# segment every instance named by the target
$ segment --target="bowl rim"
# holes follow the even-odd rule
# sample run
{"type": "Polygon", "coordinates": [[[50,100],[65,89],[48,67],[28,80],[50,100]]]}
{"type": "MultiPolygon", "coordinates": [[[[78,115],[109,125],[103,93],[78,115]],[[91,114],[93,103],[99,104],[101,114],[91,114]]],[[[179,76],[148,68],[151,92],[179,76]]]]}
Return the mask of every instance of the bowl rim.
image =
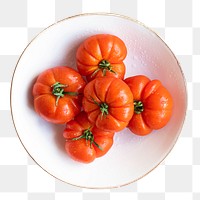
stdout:
{"type": "Polygon", "coordinates": [[[112,189],[121,187],[126,186],[135,182],[141,179],[147,175],[159,166],[166,158],[172,150],[174,147],[177,141],[180,136],[186,117],[187,113],[188,101],[187,82],[183,71],[181,67],[180,63],[175,55],[168,45],[165,42],[159,35],[158,33],[140,21],[136,19],[120,14],[108,12],[93,12],[91,13],[83,13],[75,15],[70,16],[57,21],[54,23],[45,28],[37,34],[31,40],[24,49],[18,59],[13,72],[11,80],[10,97],[10,109],[12,121],[17,135],[22,145],[26,151],[27,153],[39,167],[43,169],[46,173],[50,175],[56,179],[61,181],[65,183],[76,187],[88,189],[112,189]],[[71,19],[80,17],[84,17],[85,16],[112,16],[131,21],[143,27],[148,30],[156,36],[166,47],[170,52],[176,61],[183,78],[184,84],[184,90],[185,94],[186,104],[184,115],[181,125],[179,129],[178,134],[175,139],[174,142],[169,150],[157,164],[151,169],[143,175],[133,180],[123,184],[112,186],[106,186],[108,187],[102,186],[94,187],[79,185],[73,184],[57,177],[49,172],[36,161],[29,152],[26,148],[22,141],[18,132],[13,113],[12,104],[12,92],[13,88],[12,88],[16,71],[19,63],[23,55],[26,51],[29,46],[44,32],[50,28],[58,24],[71,19]]]}

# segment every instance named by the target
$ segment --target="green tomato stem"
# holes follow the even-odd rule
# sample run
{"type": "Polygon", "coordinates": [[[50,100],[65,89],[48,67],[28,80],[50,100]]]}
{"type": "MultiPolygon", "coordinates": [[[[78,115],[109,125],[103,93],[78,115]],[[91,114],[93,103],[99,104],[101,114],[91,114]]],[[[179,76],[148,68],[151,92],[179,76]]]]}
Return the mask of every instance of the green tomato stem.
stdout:
{"type": "Polygon", "coordinates": [[[92,145],[93,144],[99,148],[100,150],[104,150],[100,147],[102,146],[99,146],[94,140],[94,136],[91,131],[89,127],[88,129],[84,130],[82,135],[71,139],[73,141],[80,140],[81,139],[85,139],[87,144],[88,140],[90,143],[90,148],[92,145]]]}
{"type": "Polygon", "coordinates": [[[144,111],[144,107],[142,101],[134,101],[134,113],[139,114],[140,114],[144,111]]]}
{"type": "Polygon", "coordinates": [[[98,68],[93,72],[91,77],[95,76],[96,72],[97,74],[101,69],[103,73],[103,76],[106,76],[106,72],[109,71],[115,74],[117,73],[113,70],[112,71],[112,67],[109,61],[105,60],[101,60],[98,65],[98,68]]]}
{"type": "Polygon", "coordinates": [[[102,113],[103,117],[104,116],[108,115],[108,105],[105,103],[101,103],[100,105],[100,109],[102,113]]]}
{"type": "Polygon", "coordinates": [[[56,100],[56,107],[58,104],[58,102],[61,97],[64,97],[64,95],[76,96],[79,94],[76,92],[65,92],[63,88],[67,87],[69,85],[62,84],[58,82],[57,82],[50,87],[54,88],[52,90],[52,94],[56,96],[57,97],[56,100]]]}
{"type": "Polygon", "coordinates": [[[102,114],[102,116],[106,117],[109,113],[108,111],[109,107],[105,102],[99,103],[92,97],[91,97],[94,103],[100,107],[100,110],[102,114]]]}

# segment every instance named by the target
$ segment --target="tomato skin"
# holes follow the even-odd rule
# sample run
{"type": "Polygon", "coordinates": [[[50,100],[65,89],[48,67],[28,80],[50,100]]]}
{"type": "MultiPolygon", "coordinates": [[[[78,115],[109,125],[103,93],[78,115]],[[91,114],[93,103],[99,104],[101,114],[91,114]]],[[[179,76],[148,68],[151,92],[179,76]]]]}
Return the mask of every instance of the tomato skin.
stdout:
{"type": "Polygon", "coordinates": [[[69,156],[73,159],[79,162],[86,163],[90,163],[96,159],[97,158],[102,156],[106,154],[112,146],[113,144],[113,140],[114,132],[109,132],[101,130],[96,127],[89,121],[86,113],[82,111],[82,112],[78,114],[75,118],[66,124],[66,127],[63,133],[63,137],[66,139],[65,148],[66,151],[69,156]],[[94,138],[94,140],[102,149],[99,148],[93,143],[90,144],[90,141],[83,138],[77,140],[73,140],[73,139],[84,135],[84,131],[88,131],[86,130],[90,130],[94,138]]]}
{"type": "Polygon", "coordinates": [[[53,85],[57,82],[67,85],[63,88],[65,92],[75,92],[81,94],[86,84],[86,83],[79,73],[73,69],[65,66],[58,66],[46,70],[41,73],[38,77],[33,87],[32,93],[34,98],[34,107],[36,112],[44,119],[49,122],[57,124],[63,124],[69,121],[76,115],[81,111],[81,107],[82,95],[72,95],[66,94],[62,97],[56,103],[57,97],[52,93],[53,85]]]}
{"type": "Polygon", "coordinates": [[[113,77],[113,76],[117,78],[123,79],[125,74],[125,66],[123,62],[127,54],[127,50],[125,45],[123,41],[119,38],[116,36],[108,34],[98,34],[90,37],[85,40],[79,47],[76,54],[77,65],[78,71],[79,71],[81,75],[86,76],[87,80],[90,81],[94,79],[94,78],[101,77],[105,75],[109,77],[113,77]],[[110,68],[100,64],[103,61],[107,61],[110,65],[108,66],[111,66],[111,70],[107,70],[110,69],[110,68]]]}
{"type": "Polygon", "coordinates": [[[146,135],[150,133],[154,130],[155,130],[159,129],[163,127],[167,124],[171,117],[173,108],[173,102],[172,97],[169,92],[162,84],[159,80],[151,80],[145,76],[141,75],[130,77],[124,80],[127,83],[131,90],[133,94],[134,101],[136,102],[140,101],[143,105],[143,111],[137,115],[136,110],[131,120],[130,121],[128,126],[130,130],[134,133],[138,135],[146,135]]]}
{"type": "Polygon", "coordinates": [[[93,80],[87,84],[84,90],[84,95],[82,103],[84,111],[88,114],[88,119],[97,126],[97,128],[108,131],[116,132],[121,130],[125,128],[128,124],[133,114],[133,96],[130,89],[127,84],[123,81],[119,79],[112,77],[100,77],[102,78],[97,78],[93,80]],[[106,110],[104,103],[108,106],[107,112],[102,113],[102,110],[106,110]]]}
{"type": "Polygon", "coordinates": [[[95,160],[96,156],[96,151],[94,149],[93,144],[90,148],[90,142],[86,143],[86,140],[84,139],[79,139],[81,140],[73,141],[74,142],[70,141],[65,143],[65,149],[67,153],[73,160],[84,163],[90,163],[95,160]]]}

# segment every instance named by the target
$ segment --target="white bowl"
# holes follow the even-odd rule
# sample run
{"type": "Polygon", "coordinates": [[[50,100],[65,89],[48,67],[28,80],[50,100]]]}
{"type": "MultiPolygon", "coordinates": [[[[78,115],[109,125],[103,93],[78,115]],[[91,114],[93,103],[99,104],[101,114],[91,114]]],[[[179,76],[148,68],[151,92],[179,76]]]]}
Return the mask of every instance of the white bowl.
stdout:
{"type": "Polygon", "coordinates": [[[37,163],[41,167],[51,175],[67,183],[77,186],[89,188],[109,188],[122,186],[137,180],[147,174],[163,161],[175,144],[180,133],[184,120],[186,112],[187,98],[185,80],[180,65],[172,52],[159,36],[138,21],[122,16],[111,14],[85,14],[68,18],[52,25],[40,33],[26,48],[22,54],[18,62],[13,76],[11,92],[11,107],[14,124],[20,140],[28,153],[37,163]],[[68,157],[64,150],[64,140],[62,136],[63,126],[53,125],[41,119],[33,110],[32,86],[39,73],[51,67],[61,65],[67,65],[76,68],[75,61],[75,52],[80,43],[87,37],[99,33],[106,33],[113,34],[121,38],[125,42],[128,52],[125,62],[127,68],[126,77],[141,74],[146,75],[152,79],[159,79],[170,92],[174,101],[173,115],[167,126],[144,137],[135,136],[127,129],[115,134],[114,144],[111,150],[104,156],[97,159],[91,164],[82,164],[74,161],[68,157]]]}

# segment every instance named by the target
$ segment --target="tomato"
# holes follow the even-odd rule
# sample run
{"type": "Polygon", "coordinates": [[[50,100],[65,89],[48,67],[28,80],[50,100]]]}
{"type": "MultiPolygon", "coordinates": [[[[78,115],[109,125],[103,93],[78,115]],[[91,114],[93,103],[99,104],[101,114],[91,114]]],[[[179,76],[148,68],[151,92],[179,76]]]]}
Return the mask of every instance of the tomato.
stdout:
{"type": "Polygon", "coordinates": [[[78,72],[71,68],[62,66],[60,66],[45,70],[39,75],[33,87],[34,105],[35,111],[44,119],[50,122],[58,124],[62,124],[67,122],[71,120],[76,115],[81,111],[81,107],[82,95],[85,84],[86,84],[84,80],[78,72]]]}
{"type": "Polygon", "coordinates": [[[86,76],[87,80],[91,80],[97,77],[108,76],[113,76],[122,79],[124,78],[125,70],[125,66],[123,62],[127,54],[127,50],[125,45],[123,41],[119,38],[113,35],[107,34],[100,34],[89,37],[85,40],[79,47],[76,54],[77,65],[78,71],[79,71],[81,75],[86,76]]]}
{"type": "Polygon", "coordinates": [[[173,102],[172,97],[169,92],[162,84],[159,80],[151,80],[145,76],[141,75],[130,77],[124,80],[128,85],[133,93],[134,103],[134,114],[128,125],[129,129],[134,133],[138,135],[146,135],[150,133],[155,129],[159,129],[165,126],[169,121],[172,114],[173,102]]]}
{"type": "Polygon", "coordinates": [[[84,95],[82,104],[84,110],[88,115],[89,120],[93,123],[100,129],[108,131],[112,131],[114,132],[119,131],[125,128],[129,122],[132,117],[133,113],[133,96],[129,87],[125,82],[120,79],[112,77],[100,77],[102,78],[97,78],[88,83],[85,87],[84,91],[84,95]]]}
{"type": "Polygon", "coordinates": [[[89,163],[93,161],[93,160],[106,154],[112,146],[113,144],[113,139],[114,133],[112,132],[108,132],[101,130],[96,127],[89,121],[86,113],[82,111],[82,112],[75,117],[75,119],[67,123],[63,135],[66,140],[65,147],[65,149],[68,155],[73,159],[80,162],[85,163],[89,163]]]}

